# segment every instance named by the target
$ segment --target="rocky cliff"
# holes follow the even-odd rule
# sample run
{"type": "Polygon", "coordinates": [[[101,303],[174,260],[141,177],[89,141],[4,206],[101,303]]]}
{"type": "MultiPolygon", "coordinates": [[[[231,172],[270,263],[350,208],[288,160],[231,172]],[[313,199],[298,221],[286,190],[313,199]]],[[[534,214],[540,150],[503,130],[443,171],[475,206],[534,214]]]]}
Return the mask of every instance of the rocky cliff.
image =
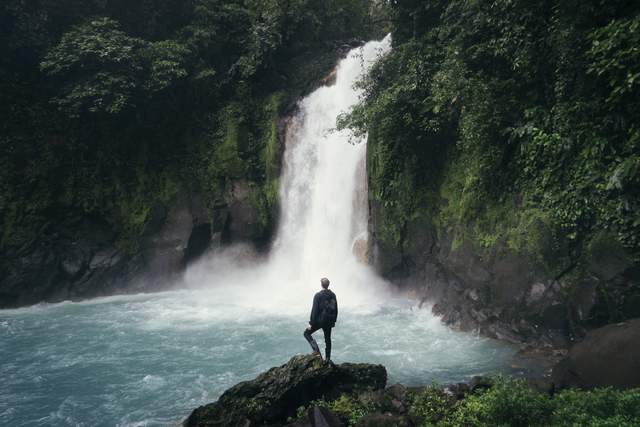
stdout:
{"type": "Polygon", "coordinates": [[[282,366],[273,368],[252,380],[239,383],[225,392],[218,401],[195,409],[183,423],[183,427],[224,426],[256,426],[260,425],[281,426],[296,415],[296,410],[317,399],[337,399],[341,394],[369,390],[381,390],[386,386],[387,374],[385,369],[382,365],[354,364],[346,363],[338,365],[324,362],[321,358],[311,355],[295,356],[282,366]]]}
{"type": "Polygon", "coordinates": [[[561,274],[554,276],[540,266],[537,258],[511,250],[505,242],[498,243],[489,250],[474,245],[471,241],[455,242],[447,231],[437,226],[427,218],[418,218],[407,223],[406,239],[401,246],[386,245],[378,240],[378,205],[371,201],[371,249],[374,264],[380,273],[402,289],[410,290],[448,325],[464,330],[476,330],[485,335],[520,344],[529,344],[538,349],[567,348],[574,340],[582,338],[588,330],[610,323],[640,316],[640,269],[622,249],[604,238],[593,243],[582,267],[588,273],[577,280],[571,273],[578,265],[571,265],[561,274]]]}
{"type": "Polygon", "coordinates": [[[30,241],[26,242],[17,251],[6,251],[4,260],[0,264],[3,274],[0,284],[0,308],[22,306],[44,301],[54,302],[69,299],[80,299],[126,292],[137,292],[161,289],[169,284],[190,261],[194,260],[211,247],[219,246],[224,242],[238,241],[259,242],[261,237],[255,230],[256,216],[255,209],[247,205],[246,198],[238,197],[231,199],[229,205],[208,209],[200,195],[180,195],[168,206],[159,203],[155,206],[142,232],[135,253],[128,252],[120,245],[113,227],[105,218],[69,213],[59,220],[51,218],[30,241]],[[232,214],[239,210],[243,212],[242,216],[232,214]]]}

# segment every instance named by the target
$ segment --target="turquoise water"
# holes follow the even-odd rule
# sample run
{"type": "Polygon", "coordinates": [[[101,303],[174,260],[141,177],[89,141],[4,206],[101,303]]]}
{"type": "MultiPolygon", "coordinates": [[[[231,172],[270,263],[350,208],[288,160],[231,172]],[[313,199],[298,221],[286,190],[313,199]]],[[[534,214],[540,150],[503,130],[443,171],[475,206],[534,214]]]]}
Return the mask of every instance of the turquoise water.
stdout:
{"type": "MultiPolygon", "coordinates": [[[[269,367],[285,363],[292,355],[310,351],[302,334],[308,314],[299,309],[286,314],[239,304],[221,303],[214,292],[198,291],[172,291],[155,294],[104,298],[80,303],[64,303],[0,311],[0,425],[22,426],[164,426],[177,424],[195,407],[214,400],[226,389],[239,381],[252,378],[269,367]]],[[[341,310],[339,322],[333,334],[334,362],[359,361],[385,364],[389,374],[389,384],[396,382],[413,385],[464,380],[474,375],[513,371],[515,349],[495,341],[449,330],[425,309],[419,309],[409,300],[397,298],[378,305],[356,306],[341,310]]],[[[321,331],[315,336],[323,349],[321,331]]]]}

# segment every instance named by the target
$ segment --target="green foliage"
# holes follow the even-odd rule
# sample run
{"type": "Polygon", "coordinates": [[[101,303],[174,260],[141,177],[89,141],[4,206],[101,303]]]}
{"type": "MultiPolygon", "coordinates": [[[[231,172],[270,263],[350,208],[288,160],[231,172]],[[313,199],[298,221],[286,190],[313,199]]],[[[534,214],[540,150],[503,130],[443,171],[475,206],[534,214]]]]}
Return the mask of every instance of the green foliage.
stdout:
{"type": "MultiPolygon", "coordinates": [[[[353,395],[343,394],[340,397],[332,401],[319,400],[311,402],[310,406],[316,405],[326,407],[336,415],[343,422],[348,426],[351,427],[355,426],[362,417],[376,410],[376,405],[368,401],[364,401],[353,395]]],[[[299,410],[298,414],[302,413],[304,417],[304,412],[299,410]]]]}
{"type": "Polygon", "coordinates": [[[551,425],[612,426],[628,427],[636,426],[640,417],[640,390],[634,389],[620,392],[611,388],[604,388],[591,391],[567,390],[560,393],[553,399],[553,410],[551,418],[551,425]]]}
{"type": "Polygon", "coordinates": [[[72,116],[77,116],[84,110],[91,112],[119,113],[131,104],[137,88],[138,81],[143,70],[139,54],[144,45],[142,40],[127,36],[116,21],[108,18],[101,18],[73,28],[63,36],[59,44],[49,51],[41,64],[42,71],[51,76],[60,78],[63,89],[60,97],[56,98],[55,102],[72,116]]]}
{"type": "Polygon", "coordinates": [[[611,388],[598,389],[593,391],[565,390],[552,397],[533,390],[522,380],[497,378],[489,390],[467,395],[464,399],[455,403],[438,389],[428,388],[425,392],[414,397],[411,409],[412,416],[420,422],[422,426],[460,426],[479,427],[500,426],[521,427],[584,426],[636,426],[640,409],[640,390],[636,389],[624,391],[615,390],[611,388]]]}
{"type": "Polygon", "coordinates": [[[139,254],[138,247],[140,238],[151,215],[153,208],[157,206],[165,206],[174,200],[179,190],[179,185],[175,176],[169,172],[165,171],[157,175],[151,174],[142,168],[138,168],[132,183],[124,184],[116,181],[112,202],[118,238],[117,244],[124,252],[130,256],[130,262],[134,261],[139,254]]]}
{"type": "Polygon", "coordinates": [[[160,91],[169,87],[176,81],[187,77],[189,72],[186,63],[191,53],[189,49],[184,45],[173,40],[167,40],[150,43],[141,54],[148,65],[148,77],[145,83],[145,89],[150,92],[160,91]]]}
{"type": "Polygon", "coordinates": [[[454,412],[439,424],[445,426],[511,426],[516,427],[545,426],[550,425],[549,418],[551,402],[548,397],[532,390],[521,380],[515,380],[497,379],[490,390],[477,394],[469,395],[457,405],[454,412]]]}
{"type": "Polygon", "coordinates": [[[446,394],[442,389],[436,386],[431,386],[426,388],[421,392],[412,396],[411,401],[409,414],[414,419],[420,420],[423,425],[428,426],[433,425],[448,417],[452,413],[455,402],[455,398],[446,394]]]}
{"type": "MultiPolygon", "coordinates": [[[[638,425],[640,417],[640,389],[620,390],[605,388],[588,391],[574,389],[564,390],[552,396],[532,389],[525,380],[505,377],[497,377],[492,380],[490,389],[469,393],[460,401],[436,386],[427,387],[420,392],[410,394],[408,410],[408,415],[415,425],[423,427],[513,427],[614,426],[629,427],[638,425]]],[[[361,394],[344,394],[332,401],[320,400],[310,402],[309,407],[316,405],[326,407],[339,417],[347,426],[355,426],[364,415],[385,410],[378,405],[366,399],[367,393],[361,394]]],[[[299,407],[295,419],[300,420],[306,419],[307,407],[299,407]]]]}
{"type": "MultiPolygon", "coordinates": [[[[335,45],[354,37],[365,37],[371,29],[368,0],[335,0],[318,2],[313,0],[215,0],[135,2],[124,8],[117,2],[88,1],[30,2],[7,0],[0,8],[0,115],[4,118],[0,127],[0,222],[2,226],[1,248],[18,247],[34,237],[45,222],[58,220],[72,214],[96,214],[113,224],[120,245],[133,254],[154,206],[170,203],[170,195],[189,188],[209,196],[209,207],[222,206],[229,198],[233,180],[247,181],[265,233],[271,227],[277,203],[277,180],[280,164],[278,118],[308,82],[291,81],[298,71],[301,56],[334,58],[335,45]]],[[[313,64],[315,78],[327,68],[327,61],[313,64]]]]}
{"type": "Polygon", "coordinates": [[[128,36],[121,29],[117,21],[105,17],[76,26],[64,34],[59,44],[49,51],[39,66],[45,74],[55,78],[62,88],[60,96],[54,101],[73,118],[85,112],[117,114],[128,108],[133,108],[139,98],[151,96],[154,92],[162,90],[188,75],[185,63],[190,54],[189,48],[174,40],[151,42],[128,36]]]}
{"type": "Polygon", "coordinates": [[[625,101],[627,96],[637,95],[640,82],[640,17],[636,16],[633,18],[613,20],[605,26],[594,30],[589,36],[592,44],[588,54],[591,60],[588,71],[597,75],[607,81],[611,90],[606,102],[613,104],[625,101]]]}
{"type": "Polygon", "coordinates": [[[439,231],[451,235],[455,247],[467,240],[480,250],[492,251],[506,248],[535,256],[547,270],[556,274],[584,257],[584,250],[596,230],[607,229],[638,261],[640,254],[639,130],[640,110],[638,84],[640,66],[638,26],[640,8],[628,2],[527,2],[523,0],[495,0],[487,2],[443,1],[394,2],[394,50],[380,61],[359,85],[364,89],[364,99],[348,115],[341,117],[337,126],[353,128],[359,135],[369,134],[370,153],[371,195],[380,207],[379,226],[382,243],[402,249],[407,243],[402,231],[418,218],[429,218],[439,231]]]}

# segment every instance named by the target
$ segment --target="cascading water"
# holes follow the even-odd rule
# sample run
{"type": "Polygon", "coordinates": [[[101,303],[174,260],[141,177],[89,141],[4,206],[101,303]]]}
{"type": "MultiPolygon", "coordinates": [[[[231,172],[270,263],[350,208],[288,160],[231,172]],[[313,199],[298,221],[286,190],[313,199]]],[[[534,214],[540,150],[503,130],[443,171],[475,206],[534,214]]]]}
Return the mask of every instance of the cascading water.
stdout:
{"type": "Polygon", "coordinates": [[[358,260],[357,251],[366,251],[367,222],[365,151],[364,140],[354,144],[348,131],[335,131],[337,115],[348,110],[358,101],[359,92],[354,89],[354,84],[378,58],[390,49],[390,36],[379,42],[371,42],[351,52],[337,67],[335,84],[319,88],[299,103],[297,114],[291,118],[286,135],[285,150],[280,192],[281,218],[278,233],[268,260],[258,265],[254,263],[249,268],[239,263],[237,250],[215,255],[189,270],[186,276],[188,286],[215,289],[216,293],[235,294],[234,298],[255,309],[298,311],[307,310],[313,293],[318,289],[320,278],[326,276],[333,282],[332,289],[338,293],[340,306],[354,306],[380,301],[385,289],[383,282],[363,263],[358,260]]]}
{"type": "Polygon", "coordinates": [[[383,40],[369,43],[352,51],[337,65],[335,84],[320,88],[300,102],[297,114],[292,119],[288,127],[280,192],[281,208],[280,226],[270,256],[266,262],[248,268],[238,264],[237,252],[231,251],[216,255],[191,269],[186,276],[186,283],[192,287],[216,288],[225,287],[225,292],[257,309],[285,307],[289,312],[307,310],[313,293],[317,291],[320,277],[330,277],[333,290],[338,293],[340,306],[359,306],[376,303],[389,296],[385,285],[362,260],[367,244],[367,204],[366,199],[365,138],[355,142],[348,131],[335,131],[337,115],[348,110],[358,101],[359,93],[353,85],[378,58],[390,49],[390,35],[383,40]]]}
{"type": "Polygon", "coordinates": [[[302,101],[288,131],[281,190],[282,216],[277,238],[268,260],[245,259],[243,248],[233,248],[203,260],[186,272],[184,280],[175,291],[146,295],[108,297],[80,303],[47,304],[21,309],[0,311],[0,425],[138,426],[175,425],[196,406],[215,400],[227,387],[287,361],[293,354],[310,351],[301,334],[308,320],[312,294],[318,290],[320,276],[330,277],[341,308],[334,335],[334,361],[362,361],[385,364],[392,382],[415,384],[458,381],[480,374],[512,370],[514,349],[500,343],[447,329],[425,309],[418,309],[412,301],[391,294],[381,279],[357,259],[364,257],[367,218],[364,158],[365,143],[349,145],[347,134],[332,131],[337,115],[357,102],[358,92],[351,86],[377,56],[389,49],[389,38],[354,50],[338,66],[336,84],[320,88],[302,101]]]}
{"type": "Polygon", "coordinates": [[[367,224],[367,213],[366,200],[358,196],[365,193],[366,176],[361,173],[365,157],[365,143],[350,144],[348,132],[335,132],[336,117],[341,113],[349,110],[358,100],[358,93],[353,87],[356,81],[376,59],[390,49],[390,36],[380,42],[372,42],[352,52],[337,67],[335,85],[319,88],[300,104],[300,110],[288,132],[281,195],[283,210],[282,221],[272,260],[279,266],[283,260],[293,262],[294,269],[289,271],[304,281],[312,281],[315,285],[319,276],[327,275],[351,286],[359,281],[352,277],[361,268],[352,252],[356,237],[366,236],[367,224]]]}

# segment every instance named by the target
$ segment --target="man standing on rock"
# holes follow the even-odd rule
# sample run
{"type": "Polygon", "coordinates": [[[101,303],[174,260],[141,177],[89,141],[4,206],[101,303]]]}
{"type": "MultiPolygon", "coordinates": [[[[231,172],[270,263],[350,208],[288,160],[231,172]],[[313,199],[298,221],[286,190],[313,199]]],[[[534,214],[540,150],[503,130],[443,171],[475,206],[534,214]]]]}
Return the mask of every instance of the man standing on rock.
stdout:
{"type": "Polygon", "coordinates": [[[320,281],[323,289],[315,294],[313,301],[312,309],[310,317],[309,325],[304,332],[304,336],[311,346],[314,354],[322,357],[317,343],[311,335],[317,330],[322,329],[324,334],[325,344],[325,361],[331,362],[331,330],[335,325],[337,319],[338,311],[336,295],[332,291],[328,289],[330,282],[327,278],[322,278],[320,281]]]}

